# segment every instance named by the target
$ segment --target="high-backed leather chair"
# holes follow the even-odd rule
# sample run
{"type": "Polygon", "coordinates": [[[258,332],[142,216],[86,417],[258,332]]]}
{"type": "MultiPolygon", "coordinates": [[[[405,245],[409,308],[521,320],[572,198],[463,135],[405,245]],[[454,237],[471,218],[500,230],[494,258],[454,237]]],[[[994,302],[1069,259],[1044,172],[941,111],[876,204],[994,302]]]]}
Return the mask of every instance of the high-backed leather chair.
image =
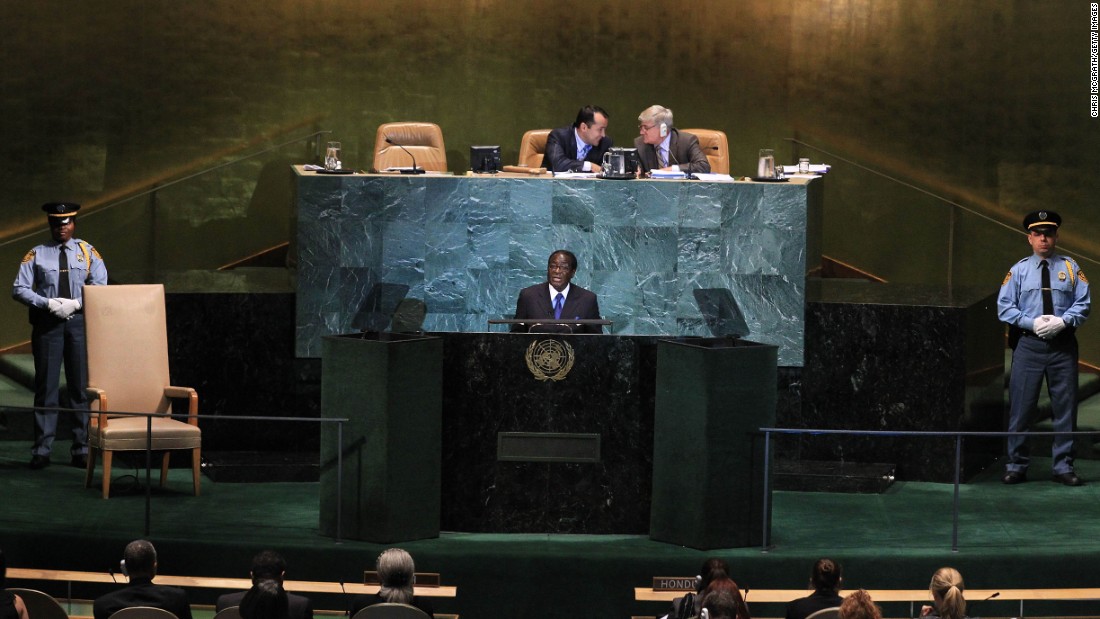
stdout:
{"type": "Polygon", "coordinates": [[[69,619],[65,610],[55,598],[43,592],[31,589],[15,588],[8,588],[5,590],[16,595],[22,599],[28,615],[34,619],[69,619]]]}
{"type": "Polygon", "coordinates": [[[108,619],[178,619],[174,613],[160,608],[145,606],[136,606],[121,609],[111,614],[108,619]]]}
{"type": "Polygon", "coordinates": [[[727,136],[723,131],[708,129],[682,129],[683,132],[695,135],[698,139],[700,144],[710,163],[712,173],[729,174],[729,150],[727,136]]]}
{"type": "Polygon", "coordinates": [[[155,413],[151,423],[151,450],[165,452],[162,459],[160,485],[166,484],[170,450],[191,450],[194,495],[200,494],[201,431],[198,427],[198,396],[194,389],[170,385],[164,294],[163,284],[142,285],[89,286],[83,291],[88,365],[88,389],[93,410],[101,411],[89,419],[89,455],[84,487],[90,487],[98,453],[103,453],[102,496],[109,498],[112,458],[114,451],[144,451],[147,447],[147,416],[112,416],[112,412],[155,413]],[[170,416],[172,398],[188,402],[187,422],[177,421],[170,416]]]}
{"type": "Polygon", "coordinates": [[[415,607],[410,605],[394,603],[380,603],[365,607],[357,612],[352,619],[431,619],[426,613],[415,607]]]}
{"type": "Polygon", "coordinates": [[[379,172],[392,167],[411,167],[413,163],[410,153],[415,157],[417,167],[430,171],[447,172],[446,155],[442,132],[439,126],[433,123],[421,122],[396,122],[380,125],[377,129],[373,163],[371,169],[379,172]],[[407,152],[396,145],[404,146],[407,152]],[[387,142],[388,137],[393,143],[387,142]]]}
{"type": "Polygon", "coordinates": [[[551,129],[534,129],[526,132],[522,137],[519,152],[518,165],[533,168],[541,167],[545,153],[546,145],[551,129]]]}

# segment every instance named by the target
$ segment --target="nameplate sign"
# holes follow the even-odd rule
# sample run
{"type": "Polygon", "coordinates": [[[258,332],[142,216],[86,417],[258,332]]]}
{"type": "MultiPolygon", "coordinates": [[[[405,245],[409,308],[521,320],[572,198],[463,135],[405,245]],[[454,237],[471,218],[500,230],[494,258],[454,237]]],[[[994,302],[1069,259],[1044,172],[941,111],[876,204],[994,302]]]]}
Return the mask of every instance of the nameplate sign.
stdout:
{"type": "Polygon", "coordinates": [[[680,591],[691,592],[695,591],[696,585],[696,577],[653,577],[652,582],[652,589],[655,591],[680,591]]]}
{"type": "MultiPolygon", "coordinates": [[[[427,573],[415,572],[415,587],[426,587],[437,588],[441,586],[440,581],[440,573],[427,573]]],[[[364,571],[364,585],[380,585],[381,582],[377,571],[364,571]]]]}

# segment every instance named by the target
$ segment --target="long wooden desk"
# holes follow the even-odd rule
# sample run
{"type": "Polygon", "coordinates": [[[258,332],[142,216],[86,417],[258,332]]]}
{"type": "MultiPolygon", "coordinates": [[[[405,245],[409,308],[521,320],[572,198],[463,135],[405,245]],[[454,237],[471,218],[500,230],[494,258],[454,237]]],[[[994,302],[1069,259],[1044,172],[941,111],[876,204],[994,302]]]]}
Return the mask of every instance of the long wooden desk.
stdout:
{"type": "MultiPolygon", "coordinates": [[[[997,593],[996,601],[1075,600],[1100,600],[1100,588],[1058,588],[1056,589],[967,589],[965,594],[969,603],[979,602],[997,593]]],[[[867,592],[875,602],[929,602],[931,598],[928,589],[908,590],[878,590],[868,589],[867,592]]],[[[776,590],[750,589],[748,602],[773,603],[784,603],[810,595],[810,591],[801,589],[791,590],[776,590]]],[[[672,591],[655,591],[649,588],[640,587],[635,589],[635,600],[649,602],[670,602],[675,598],[684,596],[684,592],[672,591]]],[[[851,591],[841,591],[842,597],[851,591]]]]}
{"type": "MultiPolygon", "coordinates": [[[[106,573],[25,568],[8,568],[7,573],[7,580],[42,580],[68,582],[112,583],[114,582],[125,583],[127,577],[119,575],[112,576],[106,573]]],[[[252,585],[252,580],[244,578],[223,578],[163,575],[158,574],[155,579],[157,584],[193,588],[205,588],[238,590],[249,589],[252,585]]],[[[286,580],[283,584],[286,591],[303,593],[358,594],[372,594],[379,592],[380,586],[354,583],[339,584],[335,582],[286,580]]],[[[451,586],[427,587],[416,586],[414,595],[428,597],[453,598],[457,596],[457,587],[451,586]]]]}

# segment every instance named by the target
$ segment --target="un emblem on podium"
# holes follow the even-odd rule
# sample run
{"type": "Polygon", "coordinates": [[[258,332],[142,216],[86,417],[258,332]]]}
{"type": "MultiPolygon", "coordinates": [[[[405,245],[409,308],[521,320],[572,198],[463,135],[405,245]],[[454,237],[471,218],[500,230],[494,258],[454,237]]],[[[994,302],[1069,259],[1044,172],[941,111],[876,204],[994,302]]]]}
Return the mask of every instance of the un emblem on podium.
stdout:
{"type": "Polygon", "coordinates": [[[574,351],[569,343],[551,339],[533,341],[527,349],[525,356],[527,365],[533,376],[540,381],[552,380],[558,382],[567,376],[574,364],[574,351]]]}

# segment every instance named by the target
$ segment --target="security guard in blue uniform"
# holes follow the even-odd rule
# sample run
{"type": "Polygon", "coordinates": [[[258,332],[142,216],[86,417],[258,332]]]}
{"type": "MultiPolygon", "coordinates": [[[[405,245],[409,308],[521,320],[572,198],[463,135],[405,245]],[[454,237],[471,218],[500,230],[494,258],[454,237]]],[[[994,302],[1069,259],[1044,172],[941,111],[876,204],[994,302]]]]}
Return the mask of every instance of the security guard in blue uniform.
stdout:
{"type": "MultiPolygon", "coordinates": [[[[82,293],[84,285],[107,285],[107,271],[100,254],[87,242],[74,238],[75,214],[80,208],[79,204],[62,202],[44,204],[42,208],[47,214],[52,240],[33,248],[24,256],[14,283],[13,298],[29,307],[29,320],[32,326],[32,348],[35,370],[35,440],[29,468],[40,469],[50,465],[50,455],[57,429],[58,411],[49,409],[59,407],[59,384],[63,360],[70,408],[88,410],[85,336],[82,293]]],[[[87,462],[87,440],[88,414],[73,413],[73,441],[70,452],[72,466],[85,467],[87,462]]]]}
{"type": "MultiPolygon", "coordinates": [[[[1026,215],[1023,222],[1033,254],[1012,267],[1003,281],[998,299],[999,319],[1009,325],[1011,345],[1013,349],[1010,383],[1009,432],[1026,431],[1033,418],[1044,377],[1047,381],[1053,412],[1054,432],[1070,432],[1075,429],[1077,410],[1077,384],[1078,345],[1074,332],[1087,318],[1090,308],[1090,293],[1088,279],[1074,260],[1055,251],[1058,231],[1063,219],[1054,211],[1036,211],[1026,215]]],[[[1073,468],[1073,435],[1054,436],[1052,453],[1054,481],[1071,486],[1083,485],[1073,468]]],[[[1008,460],[1002,481],[1007,485],[1026,481],[1029,453],[1025,435],[1007,439],[1008,460]]]]}

